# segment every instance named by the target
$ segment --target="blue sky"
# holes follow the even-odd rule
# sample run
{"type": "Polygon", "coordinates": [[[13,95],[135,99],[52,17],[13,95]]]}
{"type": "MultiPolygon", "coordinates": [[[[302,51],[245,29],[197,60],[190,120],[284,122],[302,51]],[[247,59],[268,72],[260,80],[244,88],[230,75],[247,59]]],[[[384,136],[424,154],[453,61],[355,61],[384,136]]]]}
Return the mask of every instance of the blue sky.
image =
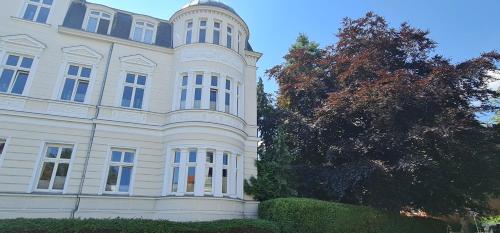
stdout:
{"type": "MultiPolygon", "coordinates": [[[[264,78],[267,92],[275,92],[277,87],[273,80],[267,80],[264,74],[267,69],[281,63],[290,46],[295,40],[299,33],[306,33],[313,40],[324,46],[336,42],[336,34],[344,17],[359,18],[369,11],[373,11],[378,14],[384,16],[391,25],[396,26],[406,21],[418,28],[430,30],[430,37],[438,43],[437,53],[443,55],[456,63],[478,55],[482,52],[493,50],[500,51],[500,0],[307,0],[226,0],[222,2],[232,6],[248,24],[251,32],[251,43],[255,51],[265,53],[258,65],[258,75],[264,78]]],[[[188,0],[88,0],[92,2],[99,3],[121,9],[165,19],[169,19],[172,14],[186,4],[188,0]]]]}

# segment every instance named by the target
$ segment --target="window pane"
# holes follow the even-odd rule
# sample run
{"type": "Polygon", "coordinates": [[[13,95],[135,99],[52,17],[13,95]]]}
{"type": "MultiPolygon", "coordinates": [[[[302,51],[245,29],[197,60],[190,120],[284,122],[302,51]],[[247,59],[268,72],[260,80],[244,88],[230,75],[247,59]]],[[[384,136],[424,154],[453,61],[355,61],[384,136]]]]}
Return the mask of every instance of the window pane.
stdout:
{"type": "Polygon", "coordinates": [[[60,158],[65,159],[71,159],[72,152],[72,148],[63,148],[61,152],[61,154],[60,158]]]}
{"type": "Polygon", "coordinates": [[[134,35],[133,40],[138,41],[140,41],[141,43],[142,39],[143,29],[138,27],[136,27],[134,31],[134,35]]]}
{"type": "Polygon", "coordinates": [[[190,167],[188,168],[188,172],[187,183],[186,192],[194,192],[194,188],[196,172],[196,168],[194,167],[190,167]]]}
{"type": "Polygon", "coordinates": [[[54,167],[55,164],[52,162],[45,162],[43,165],[42,170],[40,176],[39,183],[38,181],[37,189],[48,189],[52,175],[54,167]]]}
{"type": "Polygon", "coordinates": [[[37,6],[30,4],[28,4],[25,12],[23,16],[23,19],[31,21],[33,21],[35,15],[37,10],[37,6]]]}
{"type": "Polygon", "coordinates": [[[218,85],[218,77],[214,76],[212,76],[211,79],[211,86],[217,87],[218,85]]]}
{"type": "Polygon", "coordinates": [[[125,152],[124,155],[124,162],[129,163],[133,163],[134,161],[134,153],[130,152],[125,152]]]}
{"type": "Polygon", "coordinates": [[[137,84],[142,85],[146,85],[146,77],[141,75],[139,75],[137,79],[137,84]]]}
{"type": "Polygon", "coordinates": [[[130,107],[132,97],[132,93],[133,89],[132,87],[125,86],[127,87],[124,87],[124,93],[123,93],[121,106],[124,107],[130,107]]]}
{"type": "Polygon", "coordinates": [[[220,43],[220,31],[218,31],[214,30],[213,35],[213,43],[219,45],[220,43]]]}
{"type": "Polygon", "coordinates": [[[176,192],[178,191],[179,177],[179,169],[178,167],[174,167],[173,173],[172,184],[172,192],[176,192]]]}
{"type": "Polygon", "coordinates": [[[0,141],[0,155],[4,154],[3,153],[3,152],[5,145],[5,141],[0,141]]]}
{"type": "Polygon", "coordinates": [[[57,166],[56,176],[55,176],[53,184],[52,189],[61,190],[63,190],[67,175],[69,166],[69,164],[65,163],[59,163],[58,168],[57,166]]]}
{"type": "Polygon", "coordinates": [[[222,193],[227,193],[228,179],[228,171],[227,169],[223,169],[222,187],[222,193]]]}
{"type": "Polygon", "coordinates": [[[185,89],[184,88],[181,92],[181,98],[180,107],[181,109],[185,109],[186,101],[187,90],[185,89]]]}
{"type": "Polygon", "coordinates": [[[59,149],[58,147],[48,147],[46,155],[47,158],[57,158],[58,153],[59,149]]]}
{"type": "Polygon", "coordinates": [[[206,168],[205,172],[205,187],[204,191],[208,193],[210,193],[212,192],[213,174],[213,168],[206,168]]]}
{"type": "Polygon", "coordinates": [[[133,74],[127,74],[126,78],[126,82],[129,83],[134,84],[135,82],[135,75],[133,74]]]}
{"type": "Polygon", "coordinates": [[[185,76],[182,78],[182,86],[187,86],[188,78],[189,77],[185,76]]]}
{"type": "Polygon", "coordinates": [[[75,80],[73,79],[66,79],[61,96],[61,99],[64,100],[71,100],[72,95],[75,83],[75,80]]]}
{"type": "Polygon", "coordinates": [[[25,72],[19,72],[16,79],[12,89],[11,93],[18,94],[22,94],[24,90],[28,77],[29,74],[25,72]]]}
{"type": "Polygon", "coordinates": [[[179,151],[175,151],[174,163],[180,163],[181,152],[179,151]]]}
{"type": "Polygon", "coordinates": [[[199,32],[199,43],[205,43],[206,39],[206,29],[200,29],[199,32]]]}
{"type": "Polygon", "coordinates": [[[144,89],[140,88],[136,88],[136,90],[134,100],[133,108],[140,109],[142,109],[143,99],[144,93],[144,89]]]}
{"type": "Polygon", "coordinates": [[[152,44],[153,42],[153,30],[145,30],[144,42],[147,43],[152,44]]]}
{"type": "Polygon", "coordinates": [[[227,37],[227,46],[228,48],[232,48],[232,38],[229,34],[227,37]]]}
{"type": "Polygon", "coordinates": [[[97,31],[98,34],[107,35],[108,33],[109,26],[110,22],[110,20],[104,19],[101,18],[97,31]]]}
{"type": "Polygon", "coordinates": [[[200,21],[200,26],[205,27],[207,25],[207,21],[200,21]]]}
{"type": "Polygon", "coordinates": [[[229,157],[228,154],[224,154],[223,157],[223,165],[228,165],[228,161],[229,157]]]}
{"type": "Polygon", "coordinates": [[[28,58],[24,57],[22,60],[21,65],[22,68],[30,69],[32,65],[33,61],[33,59],[32,58],[28,58]]]}
{"type": "Polygon", "coordinates": [[[218,28],[219,30],[220,27],[220,23],[219,22],[215,22],[214,24],[214,28],[218,28]]]}
{"type": "Polygon", "coordinates": [[[211,90],[210,95],[210,110],[216,111],[217,105],[217,90],[211,90]]]}
{"type": "Polygon", "coordinates": [[[226,85],[225,85],[227,90],[230,90],[231,88],[231,81],[230,80],[226,80],[226,85]]]}
{"type": "Polygon", "coordinates": [[[77,102],[84,102],[89,83],[87,82],[79,82],[77,88],[75,97],[74,101],[77,102]]]}
{"type": "Polygon", "coordinates": [[[213,152],[207,152],[206,157],[206,162],[209,163],[213,163],[214,159],[214,155],[213,152]]]}
{"type": "Polygon", "coordinates": [[[47,21],[48,16],[50,11],[50,8],[42,7],[41,7],[38,15],[36,21],[40,23],[46,23],[47,21]]]}
{"type": "Polygon", "coordinates": [[[192,40],[192,30],[188,30],[190,31],[187,31],[186,40],[186,44],[191,44],[192,40]]]}
{"type": "Polygon", "coordinates": [[[13,77],[14,74],[14,70],[4,69],[1,76],[0,77],[0,92],[7,92],[13,77]]]}
{"type": "Polygon", "coordinates": [[[197,75],[196,78],[196,85],[202,85],[203,83],[203,76],[201,75],[197,75]]]}
{"type": "Polygon", "coordinates": [[[43,0],[43,3],[47,5],[52,5],[53,1],[54,0],[43,0]]]}
{"type": "Polygon", "coordinates": [[[78,66],[70,65],[68,69],[68,75],[74,76],[78,76],[79,68],[78,66]]]}
{"type": "Polygon", "coordinates": [[[227,93],[225,95],[225,112],[228,113],[229,113],[230,109],[230,95],[231,94],[227,93]]]}
{"type": "Polygon", "coordinates": [[[128,192],[130,184],[132,172],[132,167],[123,167],[122,170],[120,182],[119,191],[122,192],[128,192]]]}
{"type": "Polygon", "coordinates": [[[111,161],[116,162],[121,162],[121,160],[122,152],[118,151],[114,151],[113,150],[112,155],[111,161]]]}
{"type": "Polygon", "coordinates": [[[82,66],[82,70],[80,76],[81,77],[86,78],[90,78],[91,72],[91,68],[83,67],[82,66]]]}
{"type": "Polygon", "coordinates": [[[190,163],[195,162],[196,162],[197,152],[198,151],[190,151],[189,154],[189,161],[190,163]]]}
{"type": "Polygon", "coordinates": [[[117,166],[110,166],[108,176],[105,190],[108,191],[116,191],[117,178],[118,178],[119,167],[117,166]]]}
{"type": "Polygon", "coordinates": [[[90,17],[88,21],[87,28],[86,30],[90,32],[96,32],[97,28],[98,19],[93,17],[90,17]]]}
{"type": "Polygon", "coordinates": [[[201,108],[201,102],[202,88],[195,88],[194,106],[194,108],[198,109],[201,108]]]}
{"type": "Polygon", "coordinates": [[[19,56],[11,55],[9,55],[7,59],[6,65],[13,66],[17,66],[19,60],[19,56]]]}

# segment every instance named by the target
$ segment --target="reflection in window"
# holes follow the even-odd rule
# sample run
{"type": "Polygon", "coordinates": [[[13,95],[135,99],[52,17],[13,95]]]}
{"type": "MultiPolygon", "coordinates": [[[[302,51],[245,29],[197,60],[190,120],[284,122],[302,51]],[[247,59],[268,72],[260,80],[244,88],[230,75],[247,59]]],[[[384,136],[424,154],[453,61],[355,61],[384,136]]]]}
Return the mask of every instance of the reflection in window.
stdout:
{"type": "Polygon", "coordinates": [[[47,23],[47,21],[53,2],[53,0],[30,0],[28,1],[27,2],[26,7],[22,18],[26,20],[33,21],[41,23],[47,23]]]}
{"type": "Polygon", "coordinates": [[[139,21],[138,21],[134,24],[132,40],[136,41],[151,44],[153,44],[153,38],[155,27],[153,24],[145,22],[139,21]]]}
{"type": "Polygon", "coordinates": [[[73,150],[72,146],[68,146],[48,144],[45,148],[43,157],[41,161],[41,167],[40,172],[38,178],[38,182],[36,186],[36,190],[45,191],[62,191],[65,186],[73,150]]]}
{"type": "Polygon", "coordinates": [[[90,32],[96,33],[96,32],[100,34],[107,35],[109,31],[111,19],[111,14],[106,13],[97,11],[91,11],[88,17],[88,20],[86,30],[90,32]]]}
{"type": "Polygon", "coordinates": [[[130,192],[130,188],[135,157],[135,151],[115,149],[112,149],[111,155],[106,183],[105,192],[112,193],[126,193],[130,192]]]}
{"type": "Polygon", "coordinates": [[[65,80],[63,88],[60,99],[63,100],[78,102],[84,102],[89,85],[91,73],[91,68],[83,66],[77,65],[69,65],[65,74],[65,80]]]}
{"type": "Polygon", "coordinates": [[[125,81],[121,104],[122,107],[139,109],[143,109],[143,101],[145,92],[146,84],[146,76],[144,75],[129,73],[127,73],[125,81]]]}
{"type": "Polygon", "coordinates": [[[30,72],[34,59],[30,57],[18,55],[10,54],[7,55],[3,64],[3,69],[0,78],[0,92],[7,93],[22,95],[24,91],[30,72]]]}

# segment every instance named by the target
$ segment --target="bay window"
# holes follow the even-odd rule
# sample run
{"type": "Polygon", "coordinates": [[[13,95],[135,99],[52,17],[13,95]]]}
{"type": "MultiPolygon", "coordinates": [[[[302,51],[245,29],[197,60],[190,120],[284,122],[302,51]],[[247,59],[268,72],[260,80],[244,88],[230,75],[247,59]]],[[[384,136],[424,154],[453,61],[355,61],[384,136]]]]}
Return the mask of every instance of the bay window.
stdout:
{"type": "Polygon", "coordinates": [[[151,23],[143,21],[136,21],[133,28],[132,33],[132,39],[135,41],[141,42],[149,44],[153,44],[154,42],[155,25],[151,23]]]}
{"type": "Polygon", "coordinates": [[[194,96],[194,103],[193,108],[196,109],[200,109],[201,107],[202,91],[203,79],[203,75],[199,74],[200,75],[196,75],[195,83],[194,96]]]}
{"type": "Polygon", "coordinates": [[[86,31],[105,35],[109,34],[109,33],[111,22],[112,15],[108,13],[97,11],[92,10],[89,15],[87,21],[86,31]]]}
{"type": "Polygon", "coordinates": [[[188,23],[187,21],[186,37],[186,44],[191,44],[192,42],[192,35],[193,23],[194,22],[190,21],[188,23]]]}
{"type": "Polygon", "coordinates": [[[205,20],[201,20],[199,26],[199,43],[205,43],[206,41],[206,35],[207,25],[207,21],[205,20]]]}
{"type": "Polygon", "coordinates": [[[82,103],[85,101],[86,95],[90,80],[91,74],[92,69],[88,67],[77,65],[69,65],[66,72],[64,85],[62,91],[60,98],[62,100],[78,102],[82,103]]]}
{"type": "Polygon", "coordinates": [[[30,70],[33,64],[34,58],[25,56],[10,54],[7,55],[3,64],[3,69],[0,78],[0,92],[7,93],[22,95],[23,93],[30,74],[30,70]]]}
{"type": "Polygon", "coordinates": [[[132,178],[134,166],[135,158],[135,150],[119,149],[115,148],[111,150],[111,154],[108,169],[105,188],[105,193],[112,193],[117,194],[121,193],[126,194],[131,191],[132,178]]]}
{"type": "Polygon", "coordinates": [[[220,35],[221,23],[219,22],[214,22],[213,35],[213,44],[219,45],[220,43],[220,35]]]}
{"type": "Polygon", "coordinates": [[[50,13],[51,8],[53,4],[53,0],[27,0],[27,1],[22,18],[26,20],[33,21],[40,23],[47,23],[48,17],[50,13]]]}
{"type": "Polygon", "coordinates": [[[129,108],[142,109],[143,105],[143,100],[145,92],[146,84],[146,76],[144,75],[129,73],[127,73],[124,85],[124,88],[121,102],[121,106],[124,107],[129,108]]]}
{"type": "Polygon", "coordinates": [[[71,159],[73,155],[73,146],[67,145],[47,144],[44,149],[41,160],[41,167],[38,174],[37,182],[35,190],[40,191],[63,191],[65,187],[67,180],[68,173],[70,166],[71,159]]]}

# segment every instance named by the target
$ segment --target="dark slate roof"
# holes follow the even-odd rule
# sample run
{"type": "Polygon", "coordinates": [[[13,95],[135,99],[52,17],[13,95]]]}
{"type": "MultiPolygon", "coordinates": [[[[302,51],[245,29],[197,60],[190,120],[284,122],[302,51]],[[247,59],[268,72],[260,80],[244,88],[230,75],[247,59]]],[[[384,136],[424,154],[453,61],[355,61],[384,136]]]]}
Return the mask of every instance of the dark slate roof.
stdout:
{"type": "Polygon", "coordinates": [[[238,16],[239,16],[233,8],[225,4],[220,1],[216,0],[192,0],[190,3],[185,6],[184,5],[184,9],[186,7],[198,5],[207,6],[211,6],[221,8],[229,11],[238,16]]]}

